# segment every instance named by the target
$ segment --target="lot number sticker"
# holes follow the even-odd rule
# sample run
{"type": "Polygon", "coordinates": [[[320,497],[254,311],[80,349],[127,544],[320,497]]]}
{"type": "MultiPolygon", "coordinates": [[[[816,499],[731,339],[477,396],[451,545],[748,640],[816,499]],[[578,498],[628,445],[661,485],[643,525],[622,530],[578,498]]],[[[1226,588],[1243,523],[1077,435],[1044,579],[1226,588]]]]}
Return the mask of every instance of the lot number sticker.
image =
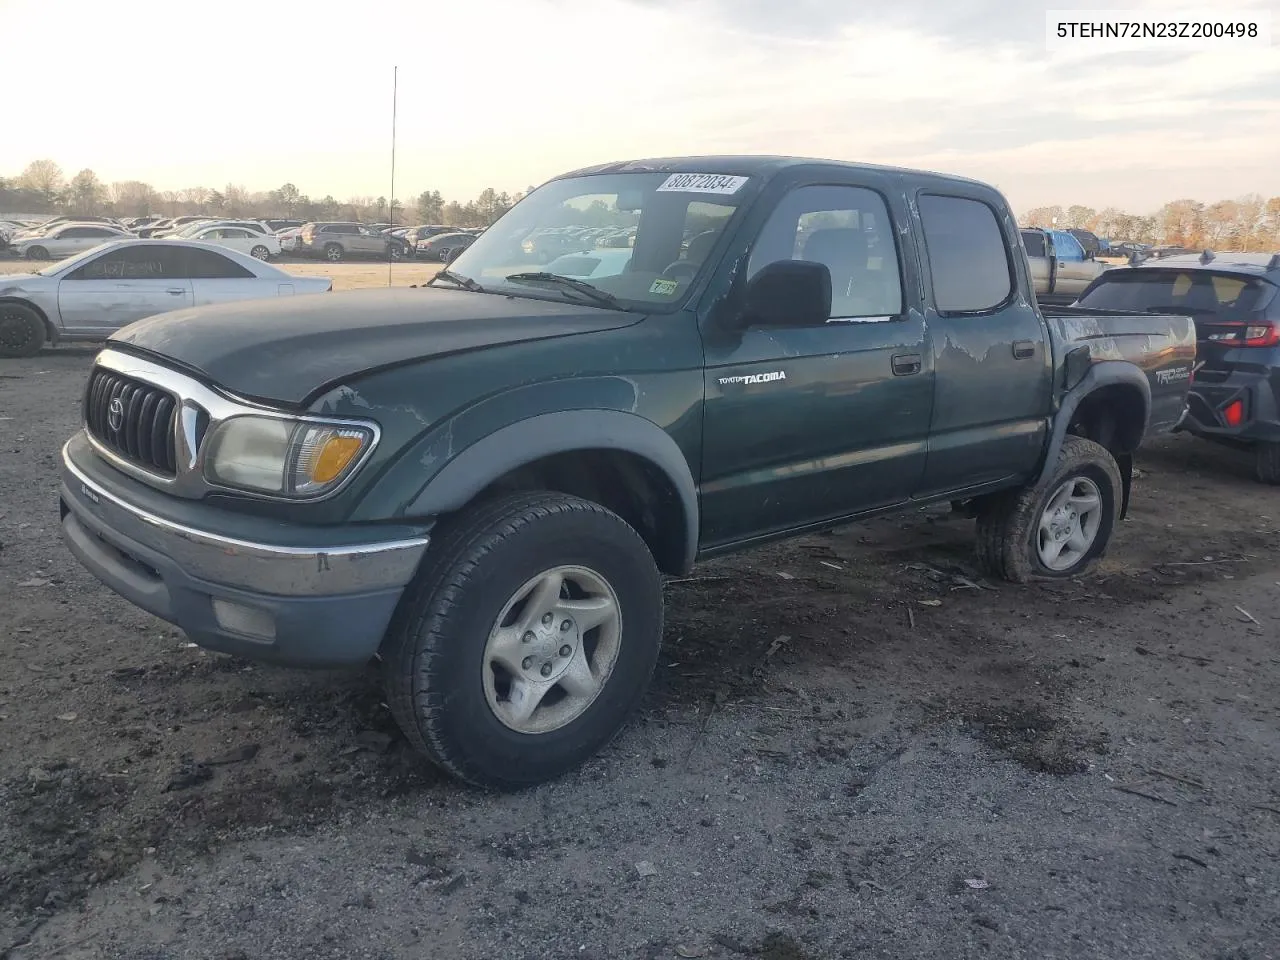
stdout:
{"type": "Polygon", "coordinates": [[[657,188],[657,192],[678,192],[726,195],[736,193],[747,181],[749,177],[713,174],[681,173],[671,175],[662,185],[657,188]]]}
{"type": "Polygon", "coordinates": [[[666,279],[660,278],[654,280],[649,290],[651,294],[665,295],[669,296],[675,294],[678,288],[678,281],[671,279],[666,279]]]}

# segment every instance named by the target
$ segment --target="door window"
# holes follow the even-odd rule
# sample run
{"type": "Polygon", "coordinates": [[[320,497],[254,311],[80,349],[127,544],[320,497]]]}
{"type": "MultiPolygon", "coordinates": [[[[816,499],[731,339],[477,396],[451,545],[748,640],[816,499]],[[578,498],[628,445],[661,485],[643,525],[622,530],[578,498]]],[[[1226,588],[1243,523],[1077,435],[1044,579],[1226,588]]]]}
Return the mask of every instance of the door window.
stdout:
{"type": "Polygon", "coordinates": [[[187,276],[194,279],[253,278],[255,274],[226,257],[212,251],[193,248],[187,248],[187,276]]]}
{"type": "Polygon", "coordinates": [[[66,280],[106,280],[178,279],[184,276],[183,249],[155,244],[130,244],[102,255],[79,267],[67,276],[66,280]]]}
{"type": "Polygon", "coordinates": [[[770,217],[753,246],[747,269],[748,279],[769,263],[790,259],[823,262],[831,272],[832,288],[831,320],[887,320],[903,313],[901,272],[890,219],[884,201],[877,192],[861,187],[824,185],[800,187],[784,197],[770,217]]]}
{"type": "Polygon", "coordinates": [[[994,211],[985,202],[956,196],[920,195],[919,207],[937,309],[944,314],[988,312],[997,308],[1009,298],[1013,290],[1012,264],[1007,245],[994,211]]]}

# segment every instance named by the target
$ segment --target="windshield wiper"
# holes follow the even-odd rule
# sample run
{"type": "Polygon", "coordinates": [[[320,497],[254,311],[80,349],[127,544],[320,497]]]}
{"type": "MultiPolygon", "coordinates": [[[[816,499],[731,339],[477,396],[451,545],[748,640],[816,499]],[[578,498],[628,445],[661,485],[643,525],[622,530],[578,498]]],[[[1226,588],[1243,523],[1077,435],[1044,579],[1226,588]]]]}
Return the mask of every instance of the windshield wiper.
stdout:
{"type": "Polygon", "coordinates": [[[521,283],[550,283],[584,295],[603,305],[620,309],[620,304],[616,297],[582,280],[547,272],[525,272],[508,275],[505,279],[510,282],[521,283]]]}
{"type": "Polygon", "coordinates": [[[440,270],[425,285],[430,286],[434,284],[436,280],[442,279],[453,283],[457,286],[470,292],[484,292],[483,288],[474,279],[459,275],[445,268],[440,270]]]}

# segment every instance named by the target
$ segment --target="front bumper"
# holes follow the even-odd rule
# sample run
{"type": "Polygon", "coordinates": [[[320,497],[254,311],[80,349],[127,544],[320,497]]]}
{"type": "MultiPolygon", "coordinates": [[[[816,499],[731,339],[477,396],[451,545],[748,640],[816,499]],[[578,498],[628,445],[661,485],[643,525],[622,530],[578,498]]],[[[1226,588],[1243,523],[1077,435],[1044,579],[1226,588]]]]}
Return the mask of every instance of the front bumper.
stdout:
{"type": "Polygon", "coordinates": [[[130,602],[183,629],[193,641],[210,650],[294,666],[323,667],[366,663],[377,650],[405,587],[414,576],[430,539],[422,527],[307,527],[246,517],[200,504],[180,503],[112,470],[99,459],[80,432],[62,450],[60,501],[63,536],[70,550],[95,576],[130,602]],[[176,518],[177,509],[192,515],[176,518]]]}
{"type": "Polygon", "coordinates": [[[1202,438],[1241,443],[1280,442],[1280,408],[1270,378],[1260,373],[1233,371],[1222,380],[1212,381],[1197,379],[1188,398],[1189,412],[1184,425],[1186,431],[1202,438]],[[1243,418],[1235,427],[1227,423],[1224,411],[1238,400],[1243,404],[1243,418]]]}

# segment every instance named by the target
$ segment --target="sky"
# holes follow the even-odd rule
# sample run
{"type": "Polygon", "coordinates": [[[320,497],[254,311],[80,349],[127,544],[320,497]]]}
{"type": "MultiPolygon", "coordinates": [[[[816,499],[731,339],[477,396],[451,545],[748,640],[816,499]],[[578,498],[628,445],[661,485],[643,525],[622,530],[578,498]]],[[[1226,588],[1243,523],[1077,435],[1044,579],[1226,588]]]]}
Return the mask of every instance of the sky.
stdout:
{"type": "MultiPolygon", "coordinates": [[[[564,171],[607,160],[702,154],[783,154],[891,164],[963,174],[997,184],[1019,213],[1039,205],[1078,203],[1145,213],[1182,196],[1210,202],[1252,192],[1280,196],[1280,45],[1245,50],[1113,52],[1092,44],[1049,50],[1044,10],[1103,6],[1066,0],[898,0],[861,4],[844,0],[443,0],[284,3],[267,0],[123,0],[59,5],[73,15],[75,30],[57,27],[59,6],[30,0],[0,0],[0,62],[11,92],[0,101],[0,175],[15,175],[29,160],[48,157],[71,175],[89,166],[105,181],[141,179],[161,190],[232,183],[263,191],[290,182],[312,197],[387,196],[391,190],[392,78],[397,67],[395,197],[408,200],[427,188],[466,202],[488,186],[514,193],[564,171]]],[[[1172,0],[1124,0],[1124,8],[1174,13],[1210,7],[1172,0]]],[[[1280,43],[1280,2],[1225,0],[1232,11],[1271,11],[1275,41],[1280,43]]]]}

